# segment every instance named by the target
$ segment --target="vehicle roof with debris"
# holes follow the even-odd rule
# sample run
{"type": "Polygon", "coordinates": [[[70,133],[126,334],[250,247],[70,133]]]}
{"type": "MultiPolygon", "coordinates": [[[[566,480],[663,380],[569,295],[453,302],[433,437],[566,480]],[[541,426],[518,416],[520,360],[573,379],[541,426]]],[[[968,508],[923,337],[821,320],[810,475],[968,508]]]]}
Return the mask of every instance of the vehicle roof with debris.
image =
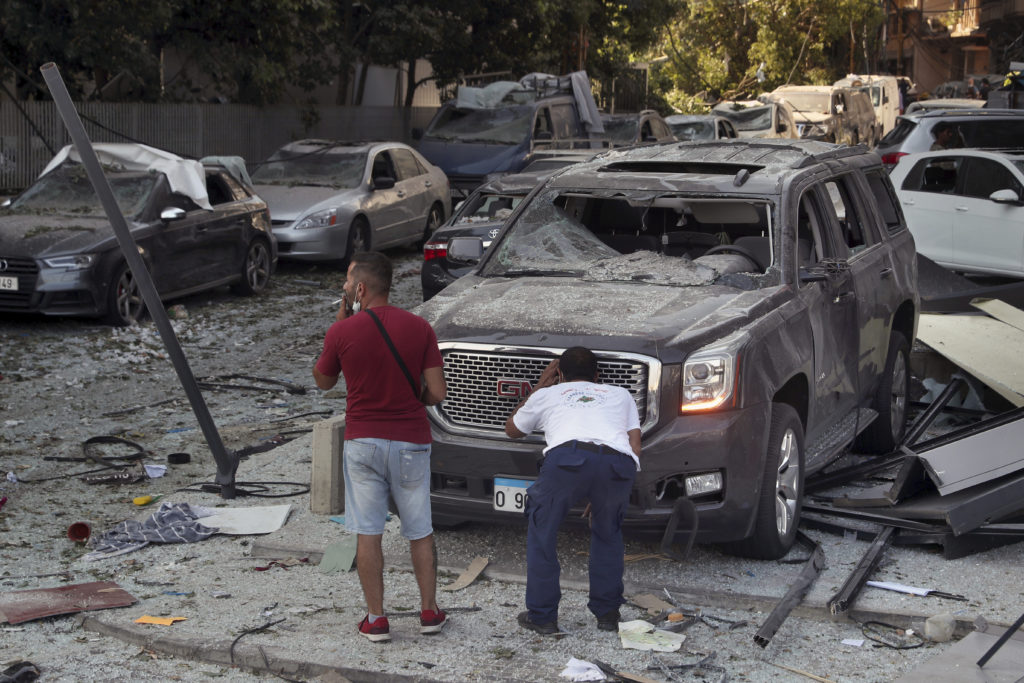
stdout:
{"type": "Polygon", "coordinates": [[[870,156],[863,147],[849,147],[815,141],[729,139],[703,142],[673,142],[612,151],[601,155],[593,160],[568,167],[548,181],[548,186],[567,189],[608,188],[671,192],[699,190],[709,192],[756,195],[779,194],[781,181],[786,177],[797,174],[811,165],[831,159],[870,156]]]}
{"type": "Polygon", "coordinates": [[[405,144],[382,140],[344,140],[322,139],[303,139],[283,145],[278,151],[284,151],[298,153],[324,151],[331,149],[350,151],[368,151],[377,145],[392,144],[403,146],[405,144]]]}
{"type": "MultiPolygon", "coordinates": [[[[163,173],[167,178],[172,191],[189,197],[204,209],[212,210],[207,193],[204,167],[199,161],[184,159],[176,154],[142,144],[132,143],[95,143],[92,147],[100,163],[109,170],[117,172],[124,171],[142,171],[163,173]]],[[[65,162],[81,163],[81,157],[77,149],[72,145],[67,145],[59,151],[43,170],[40,177],[50,172],[65,162]]]]}

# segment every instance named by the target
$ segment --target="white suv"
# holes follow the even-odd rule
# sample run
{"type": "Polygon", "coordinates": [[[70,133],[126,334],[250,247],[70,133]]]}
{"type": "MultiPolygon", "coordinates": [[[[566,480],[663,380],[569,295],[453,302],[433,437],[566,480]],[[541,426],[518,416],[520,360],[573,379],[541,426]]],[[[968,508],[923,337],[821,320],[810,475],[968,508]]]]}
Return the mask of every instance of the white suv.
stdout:
{"type": "Polygon", "coordinates": [[[1024,277],[1024,151],[990,151],[975,149],[954,149],[908,155],[892,170],[891,178],[901,202],[908,226],[914,237],[918,252],[948,268],[964,272],[1024,277]]]}

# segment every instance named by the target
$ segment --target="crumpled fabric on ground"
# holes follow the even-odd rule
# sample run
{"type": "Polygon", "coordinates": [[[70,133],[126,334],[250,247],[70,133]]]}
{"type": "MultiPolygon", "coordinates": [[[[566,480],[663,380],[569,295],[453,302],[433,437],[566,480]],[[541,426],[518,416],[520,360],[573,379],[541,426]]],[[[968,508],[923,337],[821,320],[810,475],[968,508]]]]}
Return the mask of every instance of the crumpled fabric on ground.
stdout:
{"type": "Polygon", "coordinates": [[[83,557],[87,560],[96,560],[120,555],[140,549],[152,542],[173,543],[189,543],[203,540],[218,532],[217,528],[206,527],[196,520],[210,515],[213,511],[199,506],[192,506],[187,503],[177,503],[163,502],[158,509],[144,521],[128,520],[122,521],[109,530],[96,537],[91,543],[94,550],[83,557]]]}

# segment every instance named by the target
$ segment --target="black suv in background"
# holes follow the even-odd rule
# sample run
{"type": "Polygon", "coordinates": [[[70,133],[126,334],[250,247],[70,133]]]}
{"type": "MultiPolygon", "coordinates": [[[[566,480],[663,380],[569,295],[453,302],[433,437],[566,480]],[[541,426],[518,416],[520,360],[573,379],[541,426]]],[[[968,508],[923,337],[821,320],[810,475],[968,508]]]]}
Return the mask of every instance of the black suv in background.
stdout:
{"type": "Polygon", "coordinates": [[[804,477],[833,461],[854,441],[865,452],[888,452],[901,438],[907,401],[908,355],[918,316],[915,249],[888,177],[877,156],[863,149],[813,141],[736,141],[669,143],[612,151],[551,176],[515,209],[485,257],[480,238],[454,238],[448,245],[449,258],[479,261],[473,271],[417,309],[435,328],[444,358],[448,397],[430,411],[433,435],[431,495],[435,522],[522,520],[523,495],[536,474],[543,441],[537,434],[520,443],[504,437],[503,423],[551,359],[570,346],[584,345],[597,353],[602,381],[627,388],[636,400],[642,423],[644,454],[624,522],[627,530],[662,534],[675,507],[691,504],[698,520],[698,541],[725,543],[729,551],[752,557],[781,558],[793,544],[802,506],[804,477]]]}

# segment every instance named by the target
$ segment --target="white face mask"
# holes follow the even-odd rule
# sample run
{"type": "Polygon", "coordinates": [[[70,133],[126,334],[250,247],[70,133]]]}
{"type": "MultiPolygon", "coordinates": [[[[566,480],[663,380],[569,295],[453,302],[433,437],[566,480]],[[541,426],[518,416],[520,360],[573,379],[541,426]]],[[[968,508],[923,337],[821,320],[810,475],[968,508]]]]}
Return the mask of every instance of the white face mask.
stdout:
{"type": "Polygon", "coordinates": [[[352,310],[353,314],[358,313],[361,309],[361,304],[358,300],[354,302],[352,306],[352,310]]]}

